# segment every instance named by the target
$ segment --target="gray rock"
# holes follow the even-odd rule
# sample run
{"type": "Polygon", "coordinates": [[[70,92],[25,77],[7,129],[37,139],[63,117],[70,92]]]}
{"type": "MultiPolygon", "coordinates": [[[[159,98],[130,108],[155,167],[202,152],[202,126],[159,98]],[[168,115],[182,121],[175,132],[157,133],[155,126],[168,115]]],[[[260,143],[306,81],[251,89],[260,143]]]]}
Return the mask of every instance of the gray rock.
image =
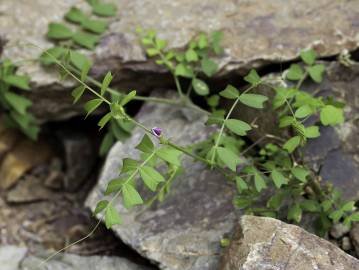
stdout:
{"type": "MultiPolygon", "coordinates": [[[[185,270],[189,269],[194,270],[218,269],[221,238],[233,228],[236,215],[232,205],[232,200],[235,188],[227,182],[224,177],[214,171],[210,171],[200,163],[194,163],[186,157],[184,161],[185,173],[176,178],[167,197],[162,204],[154,204],[149,209],[137,208],[128,211],[123,207],[121,202],[116,203],[117,209],[122,213],[124,221],[122,225],[113,227],[115,232],[122,240],[144,256],[158,263],[162,269],[185,270]]],[[[210,130],[204,126],[204,118],[192,114],[192,120],[188,121],[185,117],[181,109],[167,105],[160,105],[146,104],[141,110],[137,118],[139,122],[143,123],[148,127],[161,127],[166,137],[170,138],[174,142],[181,145],[186,145],[194,143],[207,137],[210,130]]],[[[103,193],[109,180],[118,176],[121,160],[126,157],[137,158],[139,153],[135,148],[144,133],[136,128],[131,139],[123,143],[119,142],[113,146],[107,158],[98,184],[90,195],[86,203],[91,209],[95,208],[97,202],[103,198],[103,193]]]]}
{"type": "Polygon", "coordinates": [[[350,231],[350,228],[341,223],[338,223],[333,226],[330,231],[330,234],[333,238],[338,239],[342,237],[350,231]]]}
{"type": "Polygon", "coordinates": [[[65,162],[65,178],[64,182],[65,188],[70,191],[74,191],[78,189],[83,183],[89,175],[93,168],[96,158],[96,154],[93,146],[89,136],[85,131],[75,131],[68,128],[62,128],[57,133],[58,138],[61,143],[65,162]]]}
{"type": "Polygon", "coordinates": [[[313,269],[328,270],[337,269],[354,270],[359,268],[359,260],[347,254],[329,242],[312,234],[309,233],[297,226],[287,224],[275,219],[262,217],[248,216],[242,216],[240,222],[239,227],[236,231],[231,243],[222,259],[221,270],[277,270],[281,269],[292,270],[309,270],[313,269]]]}
{"type": "Polygon", "coordinates": [[[24,258],[26,256],[27,250],[26,248],[7,245],[0,245],[0,265],[2,270],[18,270],[21,262],[24,258]]]}
{"type": "Polygon", "coordinates": [[[352,226],[352,228],[350,232],[350,237],[352,241],[352,243],[355,249],[356,253],[356,254],[359,258],[359,222],[355,222],[352,226]]]}
{"type": "Polygon", "coordinates": [[[116,257],[87,256],[89,257],[67,254],[61,254],[61,255],[40,266],[45,258],[33,256],[29,256],[22,262],[20,270],[149,270],[149,268],[142,266],[137,265],[131,262],[124,258],[116,257]]]}
{"type": "MultiPolygon", "coordinates": [[[[358,32],[359,28],[358,17],[359,1],[340,2],[328,0],[311,1],[307,0],[270,1],[194,0],[169,1],[165,0],[117,0],[118,14],[113,20],[108,31],[91,57],[97,62],[93,71],[95,75],[103,74],[110,69],[116,76],[119,88],[133,88],[142,89],[158,85],[162,86],[169,82],[161,77],[163,70],[155,66],[152,61],[147,60],[134,32],[137,26],[156,29],[162,38],[169,40],[169,48],[181,48],[193,37],[199,33],[220,30],[224,32],[223,46],[226,50],[225,55],[217,60],[222,68],[221,74],[225,75],[232,71],[240,74],[252,67],[260,67],[269,63],[291,60],[297,57],[300,49],[313,46],[321,56],[335,55],[345,49],[353,50],[358,47],[358,32]]],[[[44,38],[49,21],[61,21],[64,13],[73,5],[86,7],[85,1],[76,0],[55,1],[50,6],[46,0],[29,1],[23,0],[2,0],[0,4],[0,36],[9,42],[4,46],[3,56],[15,60],[36,58],[39,54],[39,50],[33,47],[23,45],[30,42],[45,48],[53,45],[44,38]]],[[[70,82],[59,82],[55,70],[43,69],[37,63],[29,62],[21,65],[20,72],[31,75],[33,90],[31,97],[35,102],[33,110],[40,121],[63,119],[83,113],[80,105],[73,107],[69,91],[74,84],[70,82]]]]}
{"type": "Polygon", "coordinates": [[[345,236],[347,237],[343,237],[342,240],[341,248],[345,251],[350,251],[352,248],[351,242],[349,237],[345,236]]]}

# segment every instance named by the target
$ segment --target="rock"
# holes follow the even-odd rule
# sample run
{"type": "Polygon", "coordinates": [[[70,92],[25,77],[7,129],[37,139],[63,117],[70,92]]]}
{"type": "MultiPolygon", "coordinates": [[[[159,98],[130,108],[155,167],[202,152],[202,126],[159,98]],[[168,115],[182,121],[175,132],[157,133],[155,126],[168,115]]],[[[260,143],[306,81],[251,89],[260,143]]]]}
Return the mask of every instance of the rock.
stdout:
{"type": "Polygon", "coordinates": [[[19,266],[21,262],[24,258],[27,252],[27,249],[22,247],[10,246],[6,246],[0,245],[0,261],[1,269],[4,270],[19,270],[19,266]]]}
{"type": "Polygon", "coordinates": [[[333,238],[338,239],[342,237],[350,231],[350,228],[341,223],[336,223],[338,224],[333,225],[330,231],[330,234],[333,238]]]}
{"type": "Polygon", "coordinates": [[[119,257],[97,256],[81,256],[69,254],[60,254],[45,264],[40,266],[43,261],[50,255],[48,252],[42,254],[32,255],[27,255],[27,248],[14,246],[0,245],[0,260],[1,270],[99,270],[97,269],[106,270],[147,270],[154,269],[144,266],[135,264],[125,258],[119,257]]]}
{"type": "Polygon", "coordinates": [[[65,164],[65,179],[64,184],[66,190],[73,191],[77,190],[83,183],[89,175],[92,170],[97,156],[95,152],[91,141],[88,135],[84,132],[63,128],[57,132],[58,139],[62,144],[62,151],[64,156],[65,164]]]}
{"type": "MultiPolygon", "coordinates": [[[[176,178],[167,197],[162,204],[153,204],[149,209],[137,208],[127,211],[120,202],[116,203],[117,208],[123,215],[123,225],[113,227],[116,234],[125,242],[145,257],[159,264],[162,269],[185,270],[189,269],[194,270],[218,269],[219,255],[221,250],[220,241],[226,233],[230,232],[233,227],[236,216],[232,203],[235,188],[218,173],[207,169],[201,163],[195,163],[184,157],[184,165],[186,172],[176,178]]],[[[204,117],[200,117],[192,113],[192,120],[188,121],[178,107],[163,105],[145,104],[141,110],[137,118],[139,122],[144,123],[148,127],[161,127],[164,134],[174,142],[181,145],[188,145],[204,139],[208,136],[210,129],[204,126],[204,117]]],[[[107,158],[98,184],[88,198],[86,203],[93,211],[97,202],[103,198],[103,193],[109,180],[117,177],[123,158],[128,157],[137,158],[139,153],[134,148],[143,136],[143,131],[135,129],[131,138],[124,143],[119,142],[113,146],[107,158]]]]}
{"type": "Polygon", "coordinates": [[[22,175],[32,168],[46,162],[50,158],[51,154],[51,150],[49,146],[44,142],[35,142],[30,140],[26,138],[22,138],[14,147],[14,149],[7,154],[4,158],[0,166],[0,188],[7,189],[15,185],[22,175]]]}
{"type": "Polygon", "coordinates": [[[124,258],[116,257],[89,256],[88,257],[69,254],[61,254],[40,267],[39,266],[43,261],[47,257],[42,257],[30,256],[23,261],[19,270],[86,270],[96,270],[100,269],[107,270],[150,270],[150,268],[143,266],[137,265],[124,258]]]}
{"type": "Polygon", "coordinates": [[[344,251],[350,251],[352,248],[351,242],[349,237],[343,237],[341,247],[344,251]]]}
{"type": "Polygon", "coordinates": [[[357,257],[359,257],[359,222],[355,222],[352,226],[352,228],[350,232],[350,236],[353,246],[354,246],[357,257]]]}
{"type": "Polygon", "coordinates": [[[325,270],[339,269],[354,270],[359,268],[359,260],[347,254],[334,245],[323,239],[309,233],[297,226],[287,224],[278,220],[270,218],[250,216],[243,216],[240,221],[239,228],[235,231],[235,235],[230,245],[222,259],[221,270],[274,270],[276,269],[297,270],[301,269],[306,270],[316,269],[325,270]]]}
{"type": "Polygon", "coordinates": [[[10,203],[28,203],[40,201],[47,200],[53,197],[55,195],[50,190],[45,187],[43,182],[41,179],[31,176],[26,176],[23,180],[19,182],[17,186],[9,191],[6,195],[6,201],[10,203]]]}
{"type": "MultiPolygon", "coordinates": [[[[300,49],[314,47],[321,56],[335,55],[345,49],[354,50],[358,47],[358,35],[359,25],[356,12],[359,8],[359,2],[355,1],[338,2],[327,0],[310,1],[304,0],[299,2],[294,0],[269,2],[260,0],[250,1],[241,0],[236,2],[229,0],[220,1],[212,0],[176,0],[172,1],[162,0],[155,1],[147,0],[117,0],[118,13],[111,23],[109,29],[93,54],[96,64],[93,71],[95,75],[103,74],[108,70],[117,75],[114,80],[118,82],[119,89],[148,89],[155,85],[164,87],[169,82],[161,77],[163,71],[146,58],[135,34],[136,27],[141,26],[146,29],[156,29],[161,37],[169,41],[169,48],[181,48],[200,32],[208,32],[221,29],[224,33],[223,47],[226,48],[225,55],[217,60],[222,68],[221,75],[228,75],[230,71],[242,73],[252,67],[262,67],[269,63],[287,61],[297,58],[300,49]]],[[[45,39],[48,23],[52,21],[61,21],[64,14],[73,5],[87,7],[85,1],[75,0],[58,1],[49,6],[47,0],[39,0],[35,2],[24,1],[2,0],[0,4],[0,36],[6,41],[2,55],[15,61],[36,58],[40,53],[38,49],[24,44],[31,42],[43,48],[49,48],[53,44],[45,39]]],[[[69,92],[74,84],[70,82],[59,82],[56,73],[40,67],[37,63],[29,62],[21,66],[20,72],[28,74],[32,77],[32,88],[31,99],[35,100],[33,111],[40,121],[63,119],[83,113],[80,104],[74,107],[69,92]]]]}

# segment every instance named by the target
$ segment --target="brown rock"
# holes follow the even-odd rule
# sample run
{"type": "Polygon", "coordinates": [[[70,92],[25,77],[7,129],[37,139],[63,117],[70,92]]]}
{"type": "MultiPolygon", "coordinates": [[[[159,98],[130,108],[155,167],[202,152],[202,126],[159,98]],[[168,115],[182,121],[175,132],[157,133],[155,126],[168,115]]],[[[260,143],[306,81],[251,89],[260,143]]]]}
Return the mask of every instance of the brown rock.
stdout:
{"type": "Polygon", "coordinates": [[[295,270],[312,270],[310,269],[330,270],[337,269],[354,270],[359,268],[359,261],[341,250],[337,247],[325,240],[309,233],[297,226],[287,224],[275,219],[262,217],[248,216],[243,216],[240,221],[239,227],[236,231],[235,236],[232,240],[231,244],[223,256],[222,261],[221,270],[274,270],[278,269],[295,270]]]}
{"type": "Polygon", "coordinates": [[[0,167],[0,188],[7,189],[13,186],[21,176],[25,173],[30,169],[48,160],[51,155],[51,151],[49,146],[45,143],[38,142],[34,142],[28,139],[22,139],[14,148],[11,152],[6,155],[0,167]]]}
{"type": "Polygon", "coordinates": [[[351,240],[356,252],[356,254],[359,258],[359,222],[355,222],[357,223],[354,223],[350,232],[350,236],[351,240]]]}

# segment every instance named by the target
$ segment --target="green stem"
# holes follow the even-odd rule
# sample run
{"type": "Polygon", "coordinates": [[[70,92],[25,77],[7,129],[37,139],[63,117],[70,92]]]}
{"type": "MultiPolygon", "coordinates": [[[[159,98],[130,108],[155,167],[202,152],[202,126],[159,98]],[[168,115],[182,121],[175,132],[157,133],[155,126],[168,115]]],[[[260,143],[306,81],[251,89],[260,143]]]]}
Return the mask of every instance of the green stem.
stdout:
{"type": "Polygon", "coordinates": [[[169,141],[168,140],[166,144],[175,149],[180,151],[196,160],[202,161],[202,162],[206,164],[211,165],[211,163],[206,159],[194,154],[188,150],[182,147],[178,146],[175,144],[169,141]]]}

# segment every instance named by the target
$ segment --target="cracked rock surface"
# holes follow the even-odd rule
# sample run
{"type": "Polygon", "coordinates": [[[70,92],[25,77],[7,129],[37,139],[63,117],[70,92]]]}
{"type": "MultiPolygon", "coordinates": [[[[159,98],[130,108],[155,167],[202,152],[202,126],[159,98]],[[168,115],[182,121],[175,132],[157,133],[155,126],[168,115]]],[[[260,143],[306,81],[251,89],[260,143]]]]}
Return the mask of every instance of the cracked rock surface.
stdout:
{"type": "Polygon", "coordinates": [[[307,232],[300,227],[288,224],[272,218],[249,216],[243,216],[240,220],[239,228],[235,231],[235,235],[222,260],[221,270],[310,270],[314,269],[319,270],[354,270],[359,268],[359,261],[325,240],[307,232]]]}
{"type": "MultiPolygon", "coordinates": [[[[346,0],[342,1],[322,0],[313,1],[305,0],[270,1],[224,0],[173,0],[119,0],[115,2],[118,7],[118,14],[111,20],[110,27],[93,53],[87,52],[96,62],[92,72],[96,76],[111,70],[120,89],[133,89],[143,90],[159,86],[164,87],[167,82],[162,75],[164,71],[147,59],[135,34],[136,27],[141,26],[146,29],[156,29],[160,37],[169,40],[169,48],[181,48],[200,32],[208,32],[220,29],[224,34],[223,46],[226,50],[224,55],[217,60],[221,67],[220,75],[226,75],[230,72],[242,74],[252,67],[262,67],[269,63],[286,61],[296,59],[301,48],[314,47],[320,56],[328,56],[337,54],[345,49],[352,50],[358,48],[359,36],[359,2],[346,0]],[[149,80],[149,76],[158,78],[149,80]]],[[[54,21],[60,22],[65,12],[74,5],[88,9],[85,1],[77,0],[50,1],[44,0],[31,1],[25,0],[1,0],[0,5],[0,44],[8,40],[3,49],[3,56],[14,61],[37,58],[40,53],[37,48],[22,45],[31,42],[43,48],[49,48],[53,44],[44,38],[48,23],[54,21]]],[[[31,99],[36,100],[33,111],[40,121],[64,119],[83,113],[81,106],[72,106],[70,91],[73,86],[72,82],[59,82],[55,72],[41,67],[35,62],[26,62],[21,65],[20,72],[30,75],[32,88],[31,99]]]]}

